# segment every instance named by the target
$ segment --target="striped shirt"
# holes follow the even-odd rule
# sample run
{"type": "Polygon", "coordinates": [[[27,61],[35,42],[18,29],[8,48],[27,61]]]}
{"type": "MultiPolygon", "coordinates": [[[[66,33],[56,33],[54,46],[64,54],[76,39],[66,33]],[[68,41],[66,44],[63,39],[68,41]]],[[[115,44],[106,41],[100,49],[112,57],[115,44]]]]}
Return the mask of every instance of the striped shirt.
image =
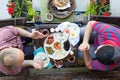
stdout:
{"type": "MultiPolygon", "coordinates": [[[[109,24],[104,23],[100,22],[98,22],[96,21],[92,26],[92,30],[96,32],[96,35],[94,41],[94,46],[96,50],[99,45],[109,44],[115,46],[119,46],[120,48],[120,29],[117,28],[109,24]]],[[[97,60],[93,60],[90,65],[93,70],[98,70],[105,71],[114,69],[118,67],[119,65],[120,67],[120,61],[110,65],[106,65],[101,63],[97,60]]]]}

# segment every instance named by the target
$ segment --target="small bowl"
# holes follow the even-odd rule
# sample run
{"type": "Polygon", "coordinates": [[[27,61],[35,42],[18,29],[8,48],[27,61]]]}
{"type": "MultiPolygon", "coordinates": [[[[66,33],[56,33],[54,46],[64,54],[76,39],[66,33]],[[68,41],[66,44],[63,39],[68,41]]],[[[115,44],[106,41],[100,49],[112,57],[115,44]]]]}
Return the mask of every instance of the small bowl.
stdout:
{"type": "Polygon", "coordinates": [[[46,16],[46,20],[48,21],[52,21],[53,19],[53,15],[50,13],[49,12],[46,16]]]}
{"type": "Polygon", "coordinates": [[[48,29],[42,29],[41,32],[44,36],[45,37],[47,37],[50,33],[48,29]]]}
{"type": "Polygon", "coordinates": [[[55,60],[54,63],[55,61],[55,65],[57,68],[61,68],[63,65],[63,61],[61,60],[55,60]]]}
{"type": "Polygon", "coordinates": [[[67,57],[67,61],[72,63],[75,62],[75,58],[76,60],[75,55],[70,55],[67,57]]]}

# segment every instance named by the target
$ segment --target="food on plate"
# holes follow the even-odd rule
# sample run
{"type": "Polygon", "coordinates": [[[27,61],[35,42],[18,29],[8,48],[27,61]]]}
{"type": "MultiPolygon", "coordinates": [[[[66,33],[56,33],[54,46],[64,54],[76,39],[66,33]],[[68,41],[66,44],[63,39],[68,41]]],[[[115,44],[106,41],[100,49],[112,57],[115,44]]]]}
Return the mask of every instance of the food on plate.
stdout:
{"type": "Polygon", "coordinates": [[[72,30],[70,34],[70,38],[75,38],[79,36],[79,32],[75,29],[73,30],[72,30]]]}
{"type": "Polygon", "coordinates": [[[73,32],[69,35],[72,37],[76,36],[75,35],[75,33],[73,32]]]}
{"type": "Polygon", "coordinates": [[[46,47],[47,53],[51,55],[55,52],[54,51],[51,47],[46,47]]]}
{"type": "Polygon", "coordinates": [[[70,30],[69,29],[65,29],[65,33],[68,34],[70,33],[70,30]]]}
{"type": "Polygon", "coordinates": [[[53,5],[56,7],[61,7],[66,6],[69,1],[70,3],[70,0],[53,0],[53,5]]]}
{"type": "Polygon", "coordinates": [[[70,48],[70,42],[68,40],[64,42],[64,48],[67,52],[70,48]]]}
{"type": "Polygon", "coordinates": [[[48,56],[44,53],[37,53],[39,54],[35,55],[34,60],[39,60],[44,62],[45,63],[44,66],[45,67],[49,64],[50,60],[48,56]]]}
{"type": "Polygon", "coordinates": [[[50,34],[46,39],[44,45],[45,53],[48,54],[49,57],[55,60],[57,60],[65,58],[69,53],[71,48],[70,43],[67,36],[60,32],[58,32],[56,33],[50,34]]]}
{"type": "Polygon", "coordinates": [[[60,42],[55,42],[54,44],[54,48],[57,50],[61,50],[62,49],[61,44],[60,42]]]}
{"type": "Polygon", "coordinates": [[[49,36],[47,40],[47,44],[51,45],[54,41],[54,37],[53,36],[49,36]]]}

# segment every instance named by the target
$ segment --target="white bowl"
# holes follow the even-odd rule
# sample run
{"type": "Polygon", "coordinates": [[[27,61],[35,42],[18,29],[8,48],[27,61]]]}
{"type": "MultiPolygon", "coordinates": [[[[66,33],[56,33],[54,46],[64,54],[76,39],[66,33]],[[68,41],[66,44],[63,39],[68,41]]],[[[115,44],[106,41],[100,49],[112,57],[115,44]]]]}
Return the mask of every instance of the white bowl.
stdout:
{"type": "Polygon", "coordinates": [[[52,21],[53,19],[53,15],[50,13],[49,12],[46,16],[46,20],[48,21],[52,21]]]}

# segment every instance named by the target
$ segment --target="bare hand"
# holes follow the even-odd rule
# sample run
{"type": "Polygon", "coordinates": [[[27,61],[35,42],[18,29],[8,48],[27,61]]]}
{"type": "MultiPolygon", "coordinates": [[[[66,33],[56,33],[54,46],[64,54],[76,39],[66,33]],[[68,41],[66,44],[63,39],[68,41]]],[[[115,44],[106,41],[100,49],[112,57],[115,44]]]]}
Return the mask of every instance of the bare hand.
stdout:
{"type": "Polygon", "coordinates": [[[38,31],[33,31],[30,36],[32,39],[36,39],[43,38],[45,36],[43,34],[38,31]]]}
{"type": "Polygon", "coordinates": [[[42,69],[44,66],[44,62],[38,60],[34,60],[33,67],[36,69],[42,69]]]}
{"type": "Polygon", "coordinates": [[[78,49],[81,51],[83,51],[83,52],[90,49],[90,45],[87,43],[83,42],[79,47],[78,49]]]}

